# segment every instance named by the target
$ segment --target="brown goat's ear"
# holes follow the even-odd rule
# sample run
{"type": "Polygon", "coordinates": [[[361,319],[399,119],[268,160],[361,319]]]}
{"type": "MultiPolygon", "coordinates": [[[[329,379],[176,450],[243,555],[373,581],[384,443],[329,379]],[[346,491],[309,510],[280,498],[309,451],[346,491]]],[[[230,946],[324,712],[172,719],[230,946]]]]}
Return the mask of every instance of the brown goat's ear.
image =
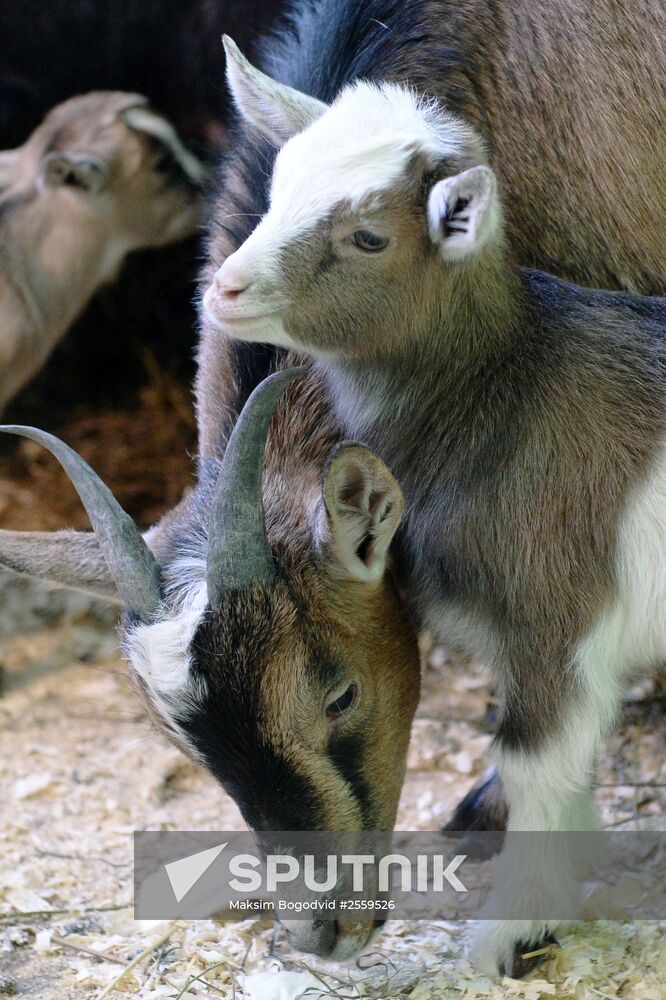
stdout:
{"type": "Polygon", "coordinates": [[[146,105],[136,105],[126,109],[122,113],[122,118],[126,125],[135,131],[150,136],[158,141],[171,155],[174,160],[193,184],[200,186],[204,184],[208,176],[207,168],[184,146],[173,125],[162,116],[146,105]]]}
{"type": "Polygon", "coordinates": [[[235,104],[244,118],[278,146],[307,127],[328,109],[326,104],[289,86],[279,83],[256,68],[245,58],[231,38],[225,35],[223,39],[226,56],[227,82],[235,104]]]}
{"type": "Polygon", "coordinates": [[[69,186],[91,193],[98,193],[106,186],[108,178],[108,171],[106,165],[101,161],[95,158],[62,153],[50,153],[43,161],[41,175],[43,183],[48,187],[56,187],[69,186]]]}
{"type": "Polygon", "coordinates": [[[434,185],[429,194],[427,209],[430,237],[438,247],[444,260],[459,261],[478,253],[489,241],[497,231],[500,215],[495,174],[488,166],[476,166],[454,176],[443,179],[434,185]]]}
{"type": "Polygon", "coordinates": [[[19,172],[19,164],[20,150],[9,150],[0,152],[0,191],[10,187],[13,182],[18,178],[19,172]]]}
{"type": "Polygon", "coordinates": [[[331,452],[325,472],[323,487],[323,522],[319,526],[319,545],[334,570],[345,576],[367,582],[380,580],[386,570],[389,548],[400,521],[404,506],[402,491],[386,465],[368,448],[355,442],[344,442],[331,452]]]}
{"type": "Polygon", "coordinates": [[[32,532],[0,530],[0,569],[8,571],[18,576],[34,579],[49,586],[84,592],[109,603],[120,604],[121,600],[95,533],[65,530],[53,532],[32,532]]]}

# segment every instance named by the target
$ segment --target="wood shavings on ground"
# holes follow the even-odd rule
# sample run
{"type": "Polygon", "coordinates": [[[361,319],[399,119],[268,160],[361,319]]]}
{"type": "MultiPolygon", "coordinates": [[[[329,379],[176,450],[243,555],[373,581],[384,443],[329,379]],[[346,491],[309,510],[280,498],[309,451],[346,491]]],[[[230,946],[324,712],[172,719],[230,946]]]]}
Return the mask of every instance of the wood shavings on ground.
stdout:
{"type": "MultiPolygon", "coordinates": [[[[578,925],[527,980],[493,983],[477,974],[465,958],[467,926],[448,922],[390,922],[371,950],[349,965],[334,965],[291,950],[283,931],[268,921],[134,921],[131,908],[132,832],[138,829],[243,829],[238,809],[209,776],[153,736],[118,657],[112,627],[85,613],[85,606],[63,604],[41,629],[31,619],[26,634],[8,634],[0,643],[0,658],[6,669],[0,713],[0,997],[14,995],[50,1000],[93,1000],[138,997],[142,1000],[271,1000],[324,997],[342,1000],[442,1000],[499,1000],[504,997],[519,1000],[666,1000],[666,927],[655,923],[578,925]]],[[[415,724],[398,828],[436,830],[487,766],[485,754],[492,738],[494,705],[484,671],[431,646],[426,637],[423,698],[415,724]]],[[[602,758],[596,793],[607,825],[663,819],[666,794],[666,697],[658,684],[646,682],[631,691],[622,726],[602,758]]]]}

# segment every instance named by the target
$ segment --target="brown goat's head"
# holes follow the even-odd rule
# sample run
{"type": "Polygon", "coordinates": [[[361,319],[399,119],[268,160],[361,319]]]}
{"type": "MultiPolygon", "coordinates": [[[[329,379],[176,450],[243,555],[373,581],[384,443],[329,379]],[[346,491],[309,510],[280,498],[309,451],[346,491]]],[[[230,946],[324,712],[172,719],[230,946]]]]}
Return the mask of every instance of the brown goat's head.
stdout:
{"type": "MultiPolygon", "coordinates": [[[[296,543],[274,526],[268,542],[261,499],[265,443],[275,404],[294,374],[281,371],[260,385],[244,407],[219,467],[203,473],[201,486],[186,503],[186,512],[167,526],[166,537],[146,536],[154,552],[87,466],[58,440],[28,428],[5,428],[45,444],[65,466],[79,492],[95,529],[97,546],[76,547],[71,536],[61,536],[61,559],[42,535],[23,542],[19,533],[0,532],[0,564],[15,571],[76,585],[101,593],[117,593],[123,605],[123,645],[134,679],[154,720],[183,750],[204,764],[235,799],[250,827],[259,830],[381,831],[393,828],[403,776],[411,723],[419,692],[419,656],[414,633],[391,577],[388,550],[402,514],[402,493],[386,466],[364,446],[349,442],[334,447],[315,489],[309,481],[282,483],[282,504],[292,491],[312,493],[309,520],[296,543]]],[[[298,920],[289,929],[299,946],[340,959],[363,946],[374,926],[372,921],[342,925],[298,920]]]]}
{"type": "Polygon", "coordinates": [[[68,100],[54,108],[21,148],[0,154],[0,196],[4,200],[37,196],[49,199],[50,213],[60,204],[75,221],[81,217],[96,222],[104,234],[117,239],[126,249],[161,246],[193,234],[200,223],[202,209],[201,186],[205,178],[204,167],[184,147],[170,123],[149,107],[141,95],[118,92],[94,92],[68,100]]]}

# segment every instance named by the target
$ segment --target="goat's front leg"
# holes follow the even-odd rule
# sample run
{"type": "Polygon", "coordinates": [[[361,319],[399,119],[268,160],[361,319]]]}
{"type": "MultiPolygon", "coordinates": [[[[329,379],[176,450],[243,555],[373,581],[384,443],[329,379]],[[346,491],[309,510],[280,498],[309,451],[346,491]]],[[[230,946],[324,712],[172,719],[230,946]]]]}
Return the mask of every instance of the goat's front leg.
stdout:
{"type": "Polygon", "coordinates": [[[520,957],[550,943],[563,914],[573,916],[577,910],[580,883],[581,839],[554,835],[564,831],[590,831],[598,829],[598,819],[592,800],[590,786],[596,752],[602,736],[616,712],[621,697],[611,675],[600,683],[604,673],[581,662],[558,676],[558,686],[539,684],[539,672],[531,672],[532,682],[527,690],[513,685],[513,696],[509,696],[494,752],[509,811],[508,835],[496,865],[494,883],[485,912],[496,919],[480,920],[473,943],[472,958],[480,969],[493,977],[504,975],[519,977],[537,963],[520,957]],[[534,831],[535,836],[511,834],[518,831],[534,831]]]}

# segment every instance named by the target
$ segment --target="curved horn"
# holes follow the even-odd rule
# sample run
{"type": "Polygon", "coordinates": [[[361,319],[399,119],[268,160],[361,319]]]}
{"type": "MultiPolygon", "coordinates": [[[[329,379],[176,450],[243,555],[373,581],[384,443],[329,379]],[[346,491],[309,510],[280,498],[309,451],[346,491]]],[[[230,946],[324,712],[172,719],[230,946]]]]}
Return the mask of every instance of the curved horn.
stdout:
{"type": "Polygon", "coordinates": [[[218,603],[225,591],[250,585],[255,582],[269,582],[275,574],[273,559],[266,537],[262,487],[263,463],[268,430],[277,402],[291,382],[303,373],[303,367],[281,370],[270,376],[257,386],[248,399],[231,434],[221,465],[211,509],[207,561],[208,600],[210,604],[218,603]]]}
{"type": "Polygon", "coordinates": [[[134,522],[121,507],[111,492],[87,463],[62,441],[50,434],[32,427],[13,425],[0,426],[0,432],[26,437],[47,448],[60,463],[77,491],[90,520],[101,549],[124,605],[141,619],[146,620],[153,614],[160,602],[159,567],[134,522]]]}

